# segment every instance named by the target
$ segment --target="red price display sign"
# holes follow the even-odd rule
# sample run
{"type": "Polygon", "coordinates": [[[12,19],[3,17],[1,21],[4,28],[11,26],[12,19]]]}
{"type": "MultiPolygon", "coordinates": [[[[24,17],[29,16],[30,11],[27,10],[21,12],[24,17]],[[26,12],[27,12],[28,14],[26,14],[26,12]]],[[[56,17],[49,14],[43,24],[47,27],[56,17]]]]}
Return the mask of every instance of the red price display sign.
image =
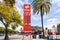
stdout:
{"type": "Polygon", "coordinates": [[[30,4],[24,4],[24,24],[28,24],[27,25],[31,23],[31,14],[30,11],[31,13],[31,8],[30,4]]]}
{"type": "Polygon", "coordinates": [[[24,13],[28,14],[27,13],[29,14],[31,10],[30,4],[24,4],[24,13]]]}
{"type": "Polygon", "coordinates": [[[31,8],[30,4],[24,4],[24,29],[23,27],[24,31],[30,31],[31,29],[31,8]]]}

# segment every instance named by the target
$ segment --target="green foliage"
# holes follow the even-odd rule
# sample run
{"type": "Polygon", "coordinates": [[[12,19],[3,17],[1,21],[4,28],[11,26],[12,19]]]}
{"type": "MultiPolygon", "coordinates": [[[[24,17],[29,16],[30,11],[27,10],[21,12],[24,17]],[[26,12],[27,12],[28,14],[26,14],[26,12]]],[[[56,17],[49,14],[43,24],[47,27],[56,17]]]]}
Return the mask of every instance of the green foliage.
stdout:
{"type": "Polygon", "coordinates": [[[58,24],[57,27],[60,27],[60,24],[58,24]]]}
{"type": "MultiPolygon", "coordinates": [[[[16,32],[14,30],[10,29],[8,29],[8,33],[11,34],[16,34],[16,32]]],[[[5,28],[4,27],[0,27],[0,33],[5,33],[5,28]]]]}
{"type": "Polygon", "coordinates": [[[1,27],[0,28],[0,33],[4,33],[5,28],[1,27]]]}
{"type": "Polygon", "coordinates": [[[8,6],[7,6],[0,2],[0,20],[6,27],[10,25],[10,23],[14,23],[15,24],[16,23],[22,25],[22,22],[21,15],[17,13],[19,12],[16,11],[16,8],[12,7],[12,8],[8,6]]]}
{"type": "Polygon", "coordinates": [[[14,26],[13,24],[12,29],[14,29],[15,31],[16,28],[15,24],[14,26]]]}
{"type": "MultiPolygon", "coordinates": [[[[3,24],[5,26],[5,30],[4,33],[5,31],[5,36],[4,40],[9,40],[8,35],[8,33],[12,34],[10,33],[14,33],[13,34],[17,32],[13,31],[11,31],[9,32],[8,27],[10,27],[10,24],[12,28],[13,29],[17,29],[15,28],[19,25],[17,24],[22,25],[24,24],[22,24],[22,20],[21,16],[13,5],[12,3],[12,5],[7,3],[4,3],[0,2],[0,20],[3,24]],[[13,27],[11,24],[12,23],[15,25],[13,27]]],[[[8,0],[6,0],[6,1],[7,1],[8,0]]],[[[10,1],[11,1],[12,0],[10,0],[10,1]]]]}
{"type": "Polygon", "coordinates": [[[6,4],[6,5],[13,6],[15,4],[15,0],[4,0],[6,4]]]}
{"type": "Polygon", "coordinates": [[[43,14],[42,12],[43,16],[46,11],[47,14],[50,10],[50,6],[51,4],[49,0],[33,0],[32,4],[33,3],[32,7],[33,5],[33,10],[34,14],[39,14],[40,11],[41,13],[41,8],[42,6],[42,10],[43,14]]]}
{"type": "Polygon", "coordinates": [[[14,6],[15,2],[15,0],[4,0],[4,4],[3,2],[0,2],[0,20],[3,24],[5,27],[5,39],[3,40],[9,40],[8,35],[8,26],[9,28],[11,23],[12,23],[15,25],[15,26],[13,26],[13,28],[11,24],[11,26],[13,29],[15,29],[15,27],[16,26],[17,27],[16,25],[15,24],[15,22],[18,26],[18,24],[21,25],[22,25],[22,22],[21,15],[18,14],[18,12],[14,6]]]}
{"type": "Polygon", "coordinates": [[[16,31],[9,29],[8,28],[8,33],[11,34],[16,34],[16,31]]]}

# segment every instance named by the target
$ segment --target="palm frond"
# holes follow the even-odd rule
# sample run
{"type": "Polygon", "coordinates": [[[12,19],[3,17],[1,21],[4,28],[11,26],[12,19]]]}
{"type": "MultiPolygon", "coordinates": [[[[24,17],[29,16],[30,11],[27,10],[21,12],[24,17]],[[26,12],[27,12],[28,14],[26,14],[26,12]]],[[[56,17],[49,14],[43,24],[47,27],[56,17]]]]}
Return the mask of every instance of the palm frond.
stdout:
{"type": "Polygon", "coordinates": [[[45,5],[45,8],[44,6],[46,14],[49,13],[50,9],[50,5],[45,5]]]}
{"type": "Polygon", "coordinates": [[[53,5],[49,2],[46,2],[46,5],[51,5],[49,6],[53,5]]]}
{"type": "Polygon", "coordinates": [[[32,4],[33,8],[33,13],[35,14],[39,14],[40,11],[41,13],[41,8],[39,7],[43,6],[42,7],[43,16],[45,11],[47,15],[48,12],[49,14],[51,4],[50,1],[51,0],[33,0],[32,4]],[[39,11],[39,9],[40,9],[40,10],[39,11]]]}

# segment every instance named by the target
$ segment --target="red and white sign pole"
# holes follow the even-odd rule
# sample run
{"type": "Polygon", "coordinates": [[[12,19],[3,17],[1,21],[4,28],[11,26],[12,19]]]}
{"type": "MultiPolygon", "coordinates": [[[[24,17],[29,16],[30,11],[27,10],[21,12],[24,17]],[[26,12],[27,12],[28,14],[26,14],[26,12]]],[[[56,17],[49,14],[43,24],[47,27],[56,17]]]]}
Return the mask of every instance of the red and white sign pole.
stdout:
{"type": "Polygon", "coordinates": [[[23,34],[24,32],[22,40],[24,40],[24,36],[30,36],[30,40],[31,40],[31,32],[32,34],[31,27],[31,8],[30,4],[24,4],[24,23],[23,32],[22,30],[23,34]]]}
{"type": "Polygon", "coordinates": [[[31,8],[30,4],[24,4],[24,31],[28,31],[27,32],[31,31],[31,14],[30,11],[31,13],[31,8]]]}

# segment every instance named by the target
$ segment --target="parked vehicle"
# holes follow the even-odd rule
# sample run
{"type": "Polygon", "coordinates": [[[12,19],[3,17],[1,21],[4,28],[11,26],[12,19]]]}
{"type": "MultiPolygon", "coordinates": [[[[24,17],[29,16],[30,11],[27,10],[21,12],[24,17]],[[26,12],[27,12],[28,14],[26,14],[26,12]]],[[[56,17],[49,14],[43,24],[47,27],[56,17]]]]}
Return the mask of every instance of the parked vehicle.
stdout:
{"type": "Polygon", "coordinates": [[[32,34],[32,38],[35,39],[36,39],[37,32],[36,31],[32,34]]]}
{"type": "Polygon", "coordinates": [[[42,38],[43,34],[42,36],[42,31],[38,30],[39,31],[35,31],[32,35],[32,37],[36,39],[36,35],[39,35],[39,38],[42,38]]]}

